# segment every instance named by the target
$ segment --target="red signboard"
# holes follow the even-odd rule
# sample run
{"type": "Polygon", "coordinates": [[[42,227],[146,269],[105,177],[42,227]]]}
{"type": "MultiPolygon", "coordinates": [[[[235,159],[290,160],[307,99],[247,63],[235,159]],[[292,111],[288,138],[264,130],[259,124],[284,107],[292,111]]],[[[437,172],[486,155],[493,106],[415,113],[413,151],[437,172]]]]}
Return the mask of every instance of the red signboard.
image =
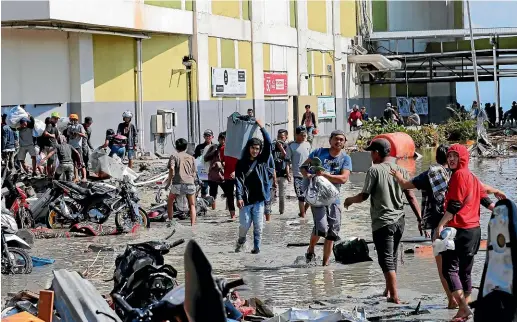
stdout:
{"type": "Polygon", "coordinates": [[[287,95],[288,91],[287,73],[264,73],[264,95],[268,96],[275,95],[287,95]]]}

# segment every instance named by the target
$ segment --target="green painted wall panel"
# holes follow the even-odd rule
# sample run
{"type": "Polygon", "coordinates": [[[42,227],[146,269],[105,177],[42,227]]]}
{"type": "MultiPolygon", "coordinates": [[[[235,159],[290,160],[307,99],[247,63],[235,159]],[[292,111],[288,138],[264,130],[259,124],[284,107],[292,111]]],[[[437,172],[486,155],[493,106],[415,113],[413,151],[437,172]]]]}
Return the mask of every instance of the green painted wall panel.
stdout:
{"type": "Polygon", "coordinates": [[[242,0],[242,10],[243,20],[250,20],[250,1],[248,0],[242,0]]]}
{"type": "Polygon", "coordinates": [[[387,31],[388,29],[388,22],[387,5],[387,1],[385,0],[376,0],[371,2],[372,7],[373,25],[373,31],[387,31]]]}
{"type": "Polygon", "coordinates": [[[161,7],[171,8],[176,9],[181,9],[181,1],[179,0],[166,0],[162,1],[148,0],[144,0],[144,3],[150,5],[161,7]]]}
{"type": "MultiPolygon", "coordinates": [[[[471,50],[470,40],[462,40],[458,42],[443,42],[443,52],[463,51],[467,51],[471,50]]],[[[503,49],[517,49],[517,36],[512,37],[503,37],[499,38],[499,43],[498,48],[503,49]]],[[[489,38],[475,39],[475,46],[476,50],[483,50],[492,49],[489,38]]],[[[430,53],[438,53],[441,51],[440,44],[436,42],[434,43],[429,43],[427,47],[426,51],[430,53]]]]}
{"type": "Polygon", "coordinates": [[[235,68],[235,49],[234,40],[226,39],[221,39],[220,41],[221,51],[220,49],[221,59],[221,67],[224,68],[235,68]]]}
{"type": "Polygon", "coordinates": [[[454,1],[454,28],[457,29],[463,29],[464,27],[464,18],[463,5],[463,1],[461,0],[457,0],[459,1],[454,1]]]}
{"type": "Polygon", "coordinates": [[[296,0],[290,0],[290,26],[294,28],[298,27],[297,26],[297,22],[296,20],[297,14],[296,16],[297,5],[296,0]]]}
{"type": "Polygon", "coordinates": [[[193,1],[195,0],[186,0],[185,7],[185,9],[189,11],[193,11],[193,1]]]}
{"type": "Polygon", "coordinates": [[[406,90],[406,84],[396,84],[396,96],[406,96],[407,93],[409,97],[427,96],[427,84],[425,83],[414,83],[412,84],[408,84],[408,88],[406,90]]]}
{"type": "Polygon", "coordinates": [[[370,85],[370,98],[388,98],[391,96],[390,93],[390,88],[391,86],[387,84],[383,85],[370,85]]]}

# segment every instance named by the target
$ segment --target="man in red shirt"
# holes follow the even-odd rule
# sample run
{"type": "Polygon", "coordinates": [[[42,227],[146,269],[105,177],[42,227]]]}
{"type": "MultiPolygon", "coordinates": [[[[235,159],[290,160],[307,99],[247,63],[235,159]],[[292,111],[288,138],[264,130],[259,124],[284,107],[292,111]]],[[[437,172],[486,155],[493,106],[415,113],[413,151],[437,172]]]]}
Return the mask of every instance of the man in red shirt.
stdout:
{"type": "Polygon", "coordinates": [[[348,122],[352,131],[358,129],[358,120],[362,120],[362,114],[359,110],[358,104],[353,106],[353,110],[350,114],[348,120],[348,122]]]}
{"type": "Polygon", "coordinates": [[[222,185],[223,190],[227,201],[227,206],[230,213],[231,219],[235,219],[236,216],[235,211],[235,187],[236,183],[235,176],[235,172],[236,166],[238,159],[224,155],[225,146],[222,146],[219,151],[221,160],[223,160],[224,164],[224,181],[222,185]]]}

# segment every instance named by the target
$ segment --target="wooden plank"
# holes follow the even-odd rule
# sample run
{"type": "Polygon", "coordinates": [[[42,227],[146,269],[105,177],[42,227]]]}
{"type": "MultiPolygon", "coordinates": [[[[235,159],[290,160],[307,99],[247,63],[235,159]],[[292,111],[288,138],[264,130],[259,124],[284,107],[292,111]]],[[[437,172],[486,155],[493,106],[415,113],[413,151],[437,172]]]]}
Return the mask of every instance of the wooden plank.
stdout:
{"type": "Polygon", "coordinates": [[[2,321],[7,322],[46,322],[34,316],[27,312],[22,312],[13,315],[6,318],[2,318],[2,321]]]}
{"type": "Polygon", "coordinates": [[[53,311],[54,297],[54,293],[53,291],[45,290],[41,290],[40,293],[40,297],[38,305],[38,318],[39,318],[46,322],[52,322],[53,311]]]}

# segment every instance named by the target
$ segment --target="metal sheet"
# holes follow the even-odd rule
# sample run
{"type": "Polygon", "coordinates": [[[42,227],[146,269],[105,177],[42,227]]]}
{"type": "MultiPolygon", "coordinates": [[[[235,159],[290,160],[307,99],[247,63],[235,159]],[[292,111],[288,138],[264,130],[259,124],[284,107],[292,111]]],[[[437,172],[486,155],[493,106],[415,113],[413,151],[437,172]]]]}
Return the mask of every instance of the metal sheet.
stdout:
{"type": "MultiPolygon", "coordinates": [[[[373,41],[381,40],[410,39],[433,39],[438,38],[461,37],[469,37],[470,35],[469,29],[449,29],[447,30],[431,30],[409,31],[396,31],[378,32],[374,32],[370,35],[369,39],[373,41]]],[[[504,28],[473,28],[473,37],[500,35],[517,35],[517,27],[506,27],[504,28]]]]}
{"type": "Polygon", "coordinates": [[[52,289],[55,293],[55,307],[60,316],[62,321],[69,322],[114,322],[112,321],[121,322],[117,315],[108,305],[106,301],[89,281],[83,278],[76,272],[72,272],[63,269],[54,271],[54,279],[52,283],[52,289]],[[103,312],[100,314],[95,312],[103,312]]]}

